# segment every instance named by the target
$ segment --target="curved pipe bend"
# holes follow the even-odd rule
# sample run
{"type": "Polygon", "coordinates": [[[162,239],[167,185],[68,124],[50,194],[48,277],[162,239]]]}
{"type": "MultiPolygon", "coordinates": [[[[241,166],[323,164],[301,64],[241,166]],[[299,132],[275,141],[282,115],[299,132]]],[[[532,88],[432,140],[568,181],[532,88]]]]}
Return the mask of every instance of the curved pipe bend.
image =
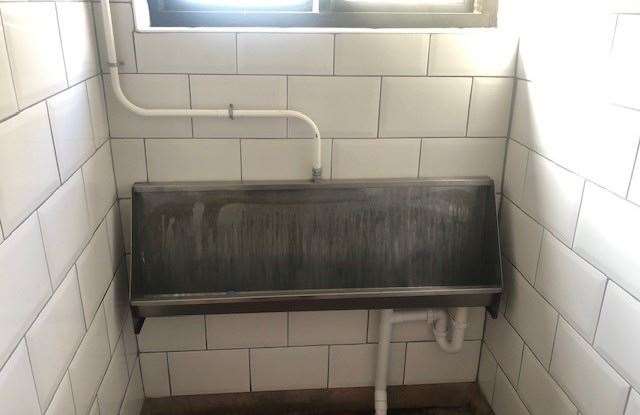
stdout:
{"type": "Polygon", "coordinates": [[[468,315],[467,308],[460,307],[455,309],[453,316],[451,316],[451,326],[449,326],[449,314],[444,310],[435,310],[436,316],[433,326],[433,332],[437,343],[441,349],[447,353],[456,353],[460,351],[463,345],[465,332],[467,327],[467,321],[468,315]]]}

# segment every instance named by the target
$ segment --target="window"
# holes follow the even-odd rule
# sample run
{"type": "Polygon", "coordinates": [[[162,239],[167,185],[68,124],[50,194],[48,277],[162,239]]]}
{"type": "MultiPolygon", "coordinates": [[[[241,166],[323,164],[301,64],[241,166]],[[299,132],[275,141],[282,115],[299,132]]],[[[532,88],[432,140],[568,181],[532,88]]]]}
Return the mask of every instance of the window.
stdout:
{"type": "Polygon", "coordinates": [[[494,26],[498,0],[148,0],[151,22],[151,26],[162,27],[325,27],[348,28],[413,28],[436,27],[483,27],[494,26]]]}

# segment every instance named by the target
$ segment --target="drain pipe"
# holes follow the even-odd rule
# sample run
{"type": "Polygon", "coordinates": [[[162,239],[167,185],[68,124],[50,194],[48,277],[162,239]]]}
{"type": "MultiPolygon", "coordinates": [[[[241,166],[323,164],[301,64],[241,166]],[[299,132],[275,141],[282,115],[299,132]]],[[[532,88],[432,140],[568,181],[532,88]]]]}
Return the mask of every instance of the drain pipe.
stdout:
{"type": "Polygon", "coordinates": [[[415,311],[396,311],[389,309],[381,310],[380,315],[376,373],[375,386],[375,415],[386,415],[388,407],[387,398],[387,381],[390,352],[390,346],[393,324],[414,321],[426,321],[432,328],[437,343],[444,352],[451,353],[456,353],[460,351],[463,345],[465,331],[467,326],[467,308],[456,308],[452,318],[445,309],[430,309],[415,311]],[[449,322],[451,318],[451,330],[449,330],[449,322]]]}
{"type": "Polygon", "coordinates": [[[295,118],[301,120],[310,126],[314,132],[314,154],[312,172],[312,181],[320,181],[322,173],[322,165],[321,152],[322,148],[320,132],[315,122],[307,115],[301,112],[292,110],[246,110],[234,109],[232,105],[224,109],[150,109],[137,106],[126,97],[121,87],[110,6],[110,0],[101,0],[102,18],[111,84],[115,96],[122,105],[130,111],[138,115],[148,117],[194,117],[227,118],[231,119],[240,118],[295,118]]]}

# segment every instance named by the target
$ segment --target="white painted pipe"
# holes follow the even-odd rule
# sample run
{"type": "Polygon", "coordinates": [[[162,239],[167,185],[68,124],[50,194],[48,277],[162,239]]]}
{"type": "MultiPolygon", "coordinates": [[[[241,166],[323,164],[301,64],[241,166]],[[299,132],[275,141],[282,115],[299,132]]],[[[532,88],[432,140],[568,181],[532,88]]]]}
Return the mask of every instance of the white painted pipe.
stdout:
{"type": "Polygon", "coordinates": [[[467,308],[456,308],[452,319],[451,320],[451,330],[449,330],[449,314],[444,310],[438,310],[438,315],[435,321],[433,330],[436,341],[442,350],[448,353],[456,353],[460,351],[463,345],[465,331],[467,326],[467,308]]]}
{"type": "Polygon", "coordinates": [[[128,99],[121,88],[110,7],[110,0],[101,0],[103,28],[111,82],[114,94],[120,103],[130,111],[138,115],[148,117],[200,117],[223,118],[294,118],[302,120],[314,130],[314,155],[312,173],[313,180],[319,180],[322,174],[321,135],[315,122],[307,115],[301,112],[292,110],[236,110],[231,107],[227,109],[148,109],[137,106],[128,99]]]}

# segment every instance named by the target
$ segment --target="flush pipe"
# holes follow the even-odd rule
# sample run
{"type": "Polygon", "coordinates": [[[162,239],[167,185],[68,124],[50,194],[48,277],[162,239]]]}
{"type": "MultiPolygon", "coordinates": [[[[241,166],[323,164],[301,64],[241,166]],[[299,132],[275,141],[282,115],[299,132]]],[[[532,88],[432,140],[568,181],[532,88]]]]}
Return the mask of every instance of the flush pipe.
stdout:
{"type": "Polygon", "coordinates": [[[432,328],[435,339],[440,348],[447,353],[456,353],[460,351],[463,345],[464,336],[467,325],[467,308],[455,308],[451,318],[445,309],[431,309],[412,311],[395,311],[391,309],[381,310],[380,317],[375,386],[375,415],[386,415],[388,407],[387,398],[387,382],[391,336],[393,324],[398,323],[425,320],[432,328]],[[448,326],[451,319],[451,327],[448,326]]]}
{"type": "Polygon", "coordinates": [[[321,135],[315,122],[307,115],[299,111],[271,109],[267,110],[246,110],[234,109],[232,104],[226,109],[151,109],[139,107],[128,99],[121,88],[115,44],[112,20],[109,0],[101,0],[102,18],[107,56],[110,76],[113,92],[118,101],[128,110],[138,115],[148,117],[194,117],[227,118],[231,119],[240,118],[295,118],[301,120],[310,126],[314,132],[314,154],[312,172],[313,182],[321,179],[322,171],[321,146],[321,135]]]}

